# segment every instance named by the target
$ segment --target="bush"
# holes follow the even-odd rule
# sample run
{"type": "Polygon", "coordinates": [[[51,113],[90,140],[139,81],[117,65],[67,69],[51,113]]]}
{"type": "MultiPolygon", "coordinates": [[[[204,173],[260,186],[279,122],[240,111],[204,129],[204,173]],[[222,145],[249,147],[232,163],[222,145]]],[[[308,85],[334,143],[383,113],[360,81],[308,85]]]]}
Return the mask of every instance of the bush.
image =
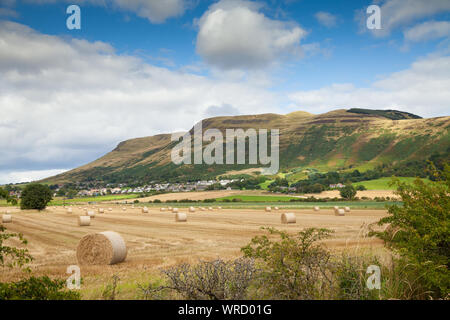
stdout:
{"type": "Polygon", "coordinates": [[[17,282],[5,283],[0,283],[0,300],[80,300],[80,295],[78,292],[72,291],[66,289],[64,280],[51,280],[48,276],[42,277],[31,277],[28,279],[17,282]]]}
{"type": "Polygon", "coordinates": [[[257,270],[252,259],[239,258],[231,261],[225,261],[221,259],[210,261],[203,261],[194,266],[187,264],[183,264],[166,269],[162,271],[168,280],[168,285],[155,287],[152,283],[145,287],[141,286],[145,298],[156,296],[154,295],[163,290],[172,290],[181,295],[184,299],[195,300],[235,300],[247,298],[247,291],[257,270]]]}
{"type": "Polygon", "coordinates": [[[272,228],[263,228],[269,231],[269,235],[278,235],[281,241],[271,241],[266,235],[253,238],[250,244],[242,249],[245,257],[257,259],[262,262],[262,271],[259,279],[259,288],[261,297],[265,299],[323,299],[332,295],[331,290],[333,285],[331,255],[326,249],[316,242],[329,236],[332,231],[325,229],[310,228],[300,232],[294,237],[284,232],[276,230],[272,228]]]}
{"type": "Polygon", "coordinates": [[[352,200],[356,195],[357,191],[356,190],[353,186],[349,184],[344,187],[340,189],[340,196],[344,199],[348,200],[352,200]]]}
{"type": "Polygon", "coordinates": [[[136,200],[133,201],[133,203],[137,204],[137,203],[141,202],[140,201],[136,199],[136,200]]]}
{"type": "Polygon", "coordinates": [[[158,199],[156,199],[152,202],[155,203],[161,203],[162,201],[158,199]]]}
{"type": "Polygon", "coordinates": [[[450,274],[448,270],[450,254],[450,166],[446,165],[443,175],[447,178],[444,182],[427,184],[418,178],[411,184],[404,183],[397,179],[393,179],[393,183],[397,188],[396,194],[402,198],[403,206],[392,205],[388,207],[389,215],[381,219],[377,224],[389,226],[382,232],[372,232],[386,242],[387,246],[395,250],[406,262],[410,266],[410,270],[417,275],[417,280],[426,290],[428,295],[434,298],[446,298],[450,292],[450,274]]]}
{"type": "Polygon", "coordinates": [[[52,193],[48,186],[39,184],[28,184],[22,193],[21,202],[21,210],[31,209],[35,209],[40,211],[45,209],[47,205],[52,199],[52,193]]]}
{"type": "Polygon", "coordinates": [[[356,188],[357,191],[362,191],[367,190],[365,186],[363,185],[358,185],[356,188]]]}
{"type": "Polygon", "coordinates": [[[22,234],[12,233],[7,233],[6,228],[0,225],[0,267],[4,267],[6,262],[6,266],[12,268],[16,266],[22,267],[23,266],[32,260],[32,258],[27,249],[21,249],[14,247],[4,246],[3,243],[5,240],[12,239],[22,244],[27,244],[27,240],[23,238],[22,234]]]}

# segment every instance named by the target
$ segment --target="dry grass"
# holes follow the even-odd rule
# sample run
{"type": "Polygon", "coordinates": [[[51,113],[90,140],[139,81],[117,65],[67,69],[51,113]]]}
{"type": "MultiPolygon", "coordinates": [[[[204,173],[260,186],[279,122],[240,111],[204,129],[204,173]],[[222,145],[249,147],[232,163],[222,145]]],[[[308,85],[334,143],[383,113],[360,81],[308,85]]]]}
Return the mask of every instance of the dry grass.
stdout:
{"type": "MultiPolygon", "coordinates": [[[[175,223],[172,212],[160,212],[158,208],[149,209],[149,214],[142,214],[140,208],[121,210],[121,206],[112,206],[114,211],[96,216],[90,227],[78,227],[76,218],[84,212],[74,207],[74,214],[68,215],[63,207],[47,209],[43,212],[31,211],[22,212],[18,209],[11,210],[15,220],[12,224],[6,225],[9,231],[22,233],[29,241],[28,248],[35,259],[31,265],[34,275],[48,275],[54,277],[66,278],[66,268],[70,265],[77,264],[76,248],[80,239],[88,233],[99,232],[110,230],[120,233],[127,243],[128,255],[125,262],[110,266],[81,266],[81,272],[83,279],[83,298],[100,298],[102,289],[107,281],[115,274],[121,279],[119,287],[123,287],[119,298],[133,298],[134,291],[139,281],[143,281],[155,274],[159,268],[171,266],[182,262],[195,263],[200,259],[233,258],[240,256],[240,248],[247,244],[253,236],[264,234],[260,226],[268,226],[294,233],[308,227],[322,227],[334,230],[335,234],[325,243],[329,248],[339,251],[351,248],[382,248],[382,241],[368,238],[361,232],[361,226],[377,221],[387,213],[383,210],[353,210],[344,217],[336,217],[332,209],[323,209],[319,212],[308,210],[288,210],[296,214],[297,224],[281,224],[280,215],[284,210],[277,211],[224,209],[220,211],[199,211],[190,214],[187,223],[175,223]]],[[[25,275],[18,271],[1,270],[0,281],[11,281],[21,279],[25,275]]],[[[179,209],[187,213],[188,208],[179,209]]]]}

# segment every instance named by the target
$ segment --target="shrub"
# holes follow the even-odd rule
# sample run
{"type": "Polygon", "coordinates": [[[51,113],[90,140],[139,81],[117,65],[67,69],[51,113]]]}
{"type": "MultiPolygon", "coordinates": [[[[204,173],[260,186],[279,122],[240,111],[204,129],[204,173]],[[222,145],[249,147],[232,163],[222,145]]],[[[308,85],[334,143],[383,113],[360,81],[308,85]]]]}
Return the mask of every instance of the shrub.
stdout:
{"type": "Polygon", "coordinates": [[[21,202],[21,209],[36,209],[40,211],[45,209],[47,205],[52,199],[52,193],[48,186],[39,184],[31,184],[27,185],[22,193],[21,202]]]}
{"type": "Polygon", "coordinates": [[[152,201],[154,202],[152,203],[161,203],[162,201],[158,199],[156,199],[152,201]]]}
{"type": "Polygon", "coordinates": [[[185,299],[194,300],[226,300],[230,299],[235,300],[247,298],[247,291],[257,270],[252,259],[239,258],[231,261],[225,261],[221,259],[217,259],[212,261],[202,261],[196,265],[183,264],[166,269],[161,272],[167,277],[168,285],[155,287],[154,285],[150,284],[145,287],[141,286],[143,292],[145,297],[150,297],[163,290],[173,290],[179,294],[185,299]]]}
{"type": "Polygon", "coordinates": [[[259,280],[259,293],[263,298],[274,299],[322,299],[331,295],[331,291],[333,283],[332,276],[332,266],[330,253],[316,242],[329,236],[332,231],[325,229],[310,228],[300,232],[295,237],[281,231],[276,230],[272,228],[264,228],[271,235],[276,235],[280,237],[280,241],[271,241],[266,235],[253,238],[249,245],[241,249],[245,257],[257,259],[262,262],[262,271],[259,280]]]}
{"type": "Polygon", "coordinates": [[[80,295],[78,292],[72,291],[66,289],[64,280],[53,280],[46,276],[42,277],[31,277],[27,279],[16,282],[6,283],[0,283],[0,300],[80,300],[80,295]]]}
{"type": "Polygon", "coordinates": [[[5,265],[11,268],[15,266],[21,267],[32,260],[32,258],[27,249],[21,249],[14,247],[4,246],[3,243],[6,240],[10,239],[14,239],[20,243],[27,244],[27,240],[23,238],[22,234],[12,233],[7,233],[6,228],[0,225],[0,267],[4,267],[5,265]]]}
{"type": "Polygon", "coordinates": [[[340,189],[340,196],[344,199],[348,200],[352,200],[356,195],[356,190],[353,186],[349,184],[340,189]]]}
{"type": "Polygon", "coordinates": [[[140,201],[136,199],[136,200],[133,201],[133,203],[137,204],[137,203],[141,202],[140,201]]]}
{"type": "Polygon", "coordinates": [[[447,178],[444,182],[427,184],[418,178],[411,185],[394,178],[392,184],[397,186],[396,194],[402,198],[403,206],[392,205],[388,207],[389,215],[381,219],[377,224],[390,226],[385,231],[372,233],[385,241],[386,245],[395,250],[401,257],[407,261],[411,271],[417,275],[417,279],[424,287],[430,296],[434,298],[444,298],[448,296],[450,284],[450,274],[448,270],[450,254],[450,195],[450,166],[446,165],[443,175],[447,178]]]}
{"type": "Polygon", "coordinates": [[[365,186],[363,185],[358,185],[356,188],[357,191],[362,191],[367,190],[365,186]]]}

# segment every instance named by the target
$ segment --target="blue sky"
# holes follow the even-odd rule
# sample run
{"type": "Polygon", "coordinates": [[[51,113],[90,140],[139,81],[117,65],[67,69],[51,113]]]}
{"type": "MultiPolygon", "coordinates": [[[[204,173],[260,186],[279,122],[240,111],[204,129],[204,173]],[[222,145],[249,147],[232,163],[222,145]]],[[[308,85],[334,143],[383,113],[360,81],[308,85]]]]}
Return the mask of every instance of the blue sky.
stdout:
{"type": "Polygon", "coordinates": [[[286,113],[298,110],[320,113],[339,108],[362,107],[377,109],[395,108],[428,117],[449,115],[450,88],[450,0],[319,1],[296,0],[264,1],[224,0],[218,1],[194,0],[75,0],[71,1],[41,0],[0,0],[0,105],[6,115],[0,122],[0,134],[10,139],[1,146],[4,153],[0,166],[0,183],[27,181],[82,165],[110,151],[118,142],[131,138],[188,129],[197,121],[207,116],[273,112],[286,113]],[[370,31],[365,26],[367,15],[365,10],[371,3],[381,7],[381,31],[370,31]],[[66,26],[66,9],[72,3],[81,7],[81,30],[68,30],[66,26]]]}

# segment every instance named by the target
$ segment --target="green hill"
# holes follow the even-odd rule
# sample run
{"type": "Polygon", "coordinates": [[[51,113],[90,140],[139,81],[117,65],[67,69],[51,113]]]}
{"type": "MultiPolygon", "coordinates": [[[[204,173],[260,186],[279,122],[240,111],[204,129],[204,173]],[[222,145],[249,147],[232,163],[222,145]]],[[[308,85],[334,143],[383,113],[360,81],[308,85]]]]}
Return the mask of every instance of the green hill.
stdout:
{"type": "MultiPolygon", "coordinates": [[[[450,117],[442,117],[426,119],[404,112],[392,110],[379,110],[351,109],[349,110],[337,110],[323,114],[315,115],[299,111],[285,115],[267,114],[227,117],[216,117],[203,120],[203,130],[215,128],[225,133],[225,129],[249,128],[262,129],[280,129],[280,171],[291,172],[286,177],[302,177],[302,167],[320,171],[341,170],[352,170],[357,168],[361,171],[385,164],[400,165],[409,161],[423,161],[434,153],[450,153],[450,117]]],[[[171,150],[176,143],[170,140],[171,134],[163,134],[154,136],[130,140],[122,142],[112,151],[104,156],[88,164],[65,173],[43,180],[52,183],[91,181],[118,183],[122,182],[145,183],[151,181],[174,181],[193,180],[210,178],[225,174],[254,174],[262,165],[185,165],[177,166],[172,163],[170,156],[171,150]]]]}

